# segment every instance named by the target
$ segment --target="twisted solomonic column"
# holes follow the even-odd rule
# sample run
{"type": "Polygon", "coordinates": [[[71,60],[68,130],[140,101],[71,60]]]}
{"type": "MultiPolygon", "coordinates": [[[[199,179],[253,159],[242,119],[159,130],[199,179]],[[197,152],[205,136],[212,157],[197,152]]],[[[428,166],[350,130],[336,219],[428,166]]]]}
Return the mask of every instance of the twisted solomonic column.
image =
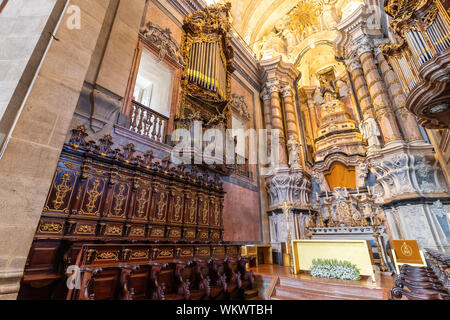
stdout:
{"type": "Polygon", "coordinates": [[[357,57],[353,56],[345,62],[350,73],[354,84],[358,101],[359,101],[363,117],[360,127],[361,132],[363,136],[368,142],[369,145],[368,152],[370,154],[374,153],[381,149],[381,145],[379,140],[380,132],[379,125],[375,119],[375,115],[370,94],[368,88],[362,67],[357,57]]]}
{"type": "Polygon", "coordinates": [[[270,79],[266,84],[267,91],[270,95],[271,99],[271,120],[272,130],[278,130],[279,136],[280,141],[278,151],[279,159],[279,164],[283,166],[287,166],[286,142],[286,138],[284,134],[284,129],[282,113],[280,97],[280,85],[278,79],[270,79]]]}
{"type": "Polygon", "coordinates": [[[362,67],[372,101],[376,116],[381,128],[384,138],[385,145],[395,142],[400,142],[403,140],[394,115],[389,97],[384,85],[383,80],[378,70],[373,52],[373,47],[369,40],[366,37],[362,43],[358,44],[357,53],[361,62],[362,67]]]}
{"type": "Polygon", "coordinates": [[[345,61],[347,68],[351,75],[354,84],[357,97],[361,107],[364,120],[366,120],[369,118],[375,118],[374,110],[373,110],[371,98],[368,88],[367,83],[365,79],[363,69],[359,60],[355,55],[349,59],[345,61]]]}
{"type": "Polygon", "coordinates": [[[299,135],[297,123],[297,119],[293,99],[293,92],[291,87],[292,86],[288,85],[280,89],[283,100],[285,108],[285,114],[287,131],[288,137],[293,137],[297,142],[299,139],[299,135]]]}
{"type": "Polygon", "coordinates": [[[394,71],[386,59],[380,48],[376,48],[375,52],[382,74],[390,95],[393,105],[394,112],[402,131],[403,135],[408,142],[423,141],[422,135],[414,115],[406,109],[406,97],[396,73],[394,71]]]}
{"type": "Polygon", "coordinates": [[[265,127],[268,131],[269,133],[272,128],[271,113],[272,113],[271,108],[271,95],[267,87],[264,87],[262,91],[260,96],[263,101],[264,121],[265,127]]]}

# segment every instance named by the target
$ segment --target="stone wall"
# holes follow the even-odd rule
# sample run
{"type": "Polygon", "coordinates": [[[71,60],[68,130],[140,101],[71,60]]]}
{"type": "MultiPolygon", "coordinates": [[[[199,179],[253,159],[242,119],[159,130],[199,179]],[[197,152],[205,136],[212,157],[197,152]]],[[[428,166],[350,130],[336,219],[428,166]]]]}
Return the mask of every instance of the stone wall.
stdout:
{"type": "MultiPolygon", "coordinates": [[[[169,155],[171,150],[170,146],[157,143],[125,130],[129,120],[123,112],[126,86],[130,76],[132,65],[133,55],[137,47],[139,28],[149,22],[162,28],[167,28],[171,31],[171,35],[177,43],[181,45],[183,16],[173,7],[165,1],[148,1],[143,16],[144,6],[141,12],[135,6],[121,12],[121,4],[117,8],[117,13],[110,29],[110,34],[104,46],[105,54],[103,58],[98,58],[94,56],[71,124],[71,128],[84,124],[88,127],[89,136],[94,139],[98,139],[107,134],[112,134],[115,146],[125,145],[131,141],[135,144],[136,150],[144,153],[151,148],[156,158],[161,159],[169,155]],[[133,19],[133,25],[126,21],[121,19],[133,19]],[[98,68],[98,77],[95,76],[95,68],[98,68]],[[88,120],[93,113],[92,123],[88,120]]],[[[233,221],[228,227],[227,240],[234,241],[262,241],[260,211],[266,202],[260,202],[258,168],[254,164],[251,168],[251,179],[234,176],[225,179],[229,193],[225,200],[231,209],[225,208],[225,220],[233,221]],[[246,228],[239,228],[235,222],[243,216],[248,218],[248,223],[252,222],[252,232],[248,233],[246,228]],[[236,205],[242,194],[250,197],[252,206],[248,207],[236,205]]],[[[259,91],[254,84],[258,83],[258,79],[246,71],[236,71],[232,77],[232,93],[243,97],[248,107],[251,118],[248,123],[249,128],[262,128],[262,119],[259,95],[259,91]]],[[[173,93],[180,93],[180,83],[176,82],[174,86],[173,93]]],[[[252,66],[236,61],[242,65],[240,69],[245,70],[252,66]]],[[[108,29],[104,26],[100,39],[104,38],[108,29]]],[[[239,50],[246,52],[242,48],[236,50],[240,55],[239,50]]],[[[171,117],[176,113],[172,110],[171,117]]],[[[113,14],[108,12],[107,17],[113,14]]],[[[112,11],[113,7],[107,10],[112,11]]]]}
{"type": "MultiPolygon", "coordinates": [[[[27,257],[43,207],[62,146],[65,139],[97,40],[109,0],[72,0],[71,4],[80,7],[82,25],[81,30],[71,30],[64,26],[69,14],[63,18],[63,22],[55,35],[59,40],[52,43],[13,133],[10,141],[0,162],[0,236],[0,299],[15,299],[27,257]]],[[[32,0],[23,6],[28,10],[44,8],[40,1],[32,0]]]]}
{"type": "Polygon", "coordinates": [[[11,127],[25,95],[32,80],[37,67],[42,57],[55,24],[55,18],[52,14],[58,15],[63,6],[63,1],[51,0],[18,0],[16,1],[10,1],[3,11],[0,16],[0,146],[11,127]]]}

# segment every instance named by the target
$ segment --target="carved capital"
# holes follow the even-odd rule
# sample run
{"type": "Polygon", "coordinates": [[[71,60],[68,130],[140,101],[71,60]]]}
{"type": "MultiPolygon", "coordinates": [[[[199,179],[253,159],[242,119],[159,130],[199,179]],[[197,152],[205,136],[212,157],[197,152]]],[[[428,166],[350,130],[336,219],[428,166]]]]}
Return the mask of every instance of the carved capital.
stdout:
{"type": "Polygon", "coordinates": [[[291,97],[293,96],[292,87],[289,85],[285,86],[281,88],[281,93],[283,98],[291,97]]]}
{"type": "Polygon", "coordinates": [[[360,56],[364,54],[369,52],[372,53],[374,48],[373,43],[368,37],[364,37],[363,39],[356,44],[357,49],[356,50],[358,56],[360,56]]]}
{"type": "Polygon", "coordinates": [[[351,57],[345,61],[345,63],[350,73],[354,72],[355,70],[362,69],[362,66],[359,59],[356,57],[351,57]]]}
{"type": "Polygon", "coordinates": [[[271,97],[269,90],[268,91],[267,87],[263,87],[263,89],[260,95],[261,99],[264,101],[270,101],[271,97]]]}
{"type": "Polygon", "coordinates": [[[272,94],[280,91],[280,84],[278,80],[276,79],[272,79],[267,82],[265,87],[270,95],[272,94]]]}
{"type": "Polygon", "coordinates": [[[290,170],[282,172],[278,172],[270,176],[266,177],[266,189],[268,193],[270,201],[270,208],[280,208],[283,204],[286,200],[290,206],[297,207],[309,207],[308,195],[311,191],[311,185],[310,178],[304,174],[303,170],[299,169],[300,170],[290,170]]]}

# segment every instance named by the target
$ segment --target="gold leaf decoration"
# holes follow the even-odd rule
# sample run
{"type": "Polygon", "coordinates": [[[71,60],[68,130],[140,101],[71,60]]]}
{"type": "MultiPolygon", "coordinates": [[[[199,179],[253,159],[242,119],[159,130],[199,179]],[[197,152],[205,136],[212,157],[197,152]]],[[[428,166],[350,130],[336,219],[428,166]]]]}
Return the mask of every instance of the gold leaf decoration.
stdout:
{"type": "Polygon", "coordinates": [[[298,4],[288,15],[290,19],[288,27],[293,29],[296,33],[296,37],[300,33],[304,31],[308,32],[308,29],[313,26],[319,24],[320,11],[320,7],[315,5],[312,1],[302,0],[298,4]]]}

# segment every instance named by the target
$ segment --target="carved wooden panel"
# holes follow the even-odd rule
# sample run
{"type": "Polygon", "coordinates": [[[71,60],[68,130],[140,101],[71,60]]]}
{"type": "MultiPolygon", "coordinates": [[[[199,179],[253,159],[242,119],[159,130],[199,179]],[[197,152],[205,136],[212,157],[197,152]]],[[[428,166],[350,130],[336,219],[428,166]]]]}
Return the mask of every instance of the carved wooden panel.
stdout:
{"type": "Polygon", "coordinates": [[[185,224],[190,225],[195,225],[197,224],[197,220],[198,202],[196,193],[192,192],[187,192],[186,195],[185,203],[184,208],[184,220],[185,224]]]}
{"type": "Polygon", "coordinates": [[[160,182],[155,182],[153,189],[152,203],[150,221],[157,223],[166,223],[167,214],[169,199],[169,192],[167,184],[160,182]]]}
{"type": "Polygon", "coordinates": [[[202,226],[209,226],[209,214],[210,206],[209,199],[208,195],[201,193],[198,198],[199,204],[198,206],[199,210],[199,215],[198,224],[202,226]]]}
{"type": "Polygon", "coordinates": [[[109,177],[109,173],[106,171],[99,168],[94,168],[85,163],[83,173],[86,177],[82,183],[80,200],[81,204],[78,214],[82,215],[91,216],[101,216],[101,206],[105,197],[105,191],[107,188],[109,177]]]}
{"type": "Polygon", "coordinates": [[[185,199],[184,194],[182,189],[177,187],[173,187],[170,192],[169,219],[169,223],[176,224],[182,224],[183,222],[183,217],[184,197],[185,199]]]}
{"type": "Polygon", "coordinates": [[[50,189],[43,212],[58,212],[68,214],[70,213],[71,205],[76,195],[75,193],[76,185],[78,181],[80,170],[80,164],[72,160],[62,158],[58,164],[50,189]]]}
{"type": "Polygon", "coordinates": [[[144,225],[132,225],[131,227],[130,225],[130,230],[128,236],[128,237],[132,238],[136,238],[143,239],[146,237],[146,226],[144,225]]]}
{"type": "Polygon", "coordinates": [[[41,218],[36,234],[44,236],[45,235],[62,235],[64,234],[64,230],[65,224],[64,220],[55,219],[47,218],[41,218]]]}
{"type": "Polygon", "coordinates": [[[165,227],[163,226],[151,226],[149,232],[149,238],[152,240],[160,240],[165,238],[165,227]]]}
{"type": "MultiPolygon", "coordinates": [[[[65,145],[61,154],[36,232],[35,241],[26,266],[26,274],[41,273],[41,277],[60,277],[57,272],[76,262],[82,245],[97,242],[105,242],[114,246],[118,243],[141,243],[146,246],[149,242],[176,243],[184,241],[188,243],[200,242],[194,246],[178,248],[173,246],[124,250],[111,248],[86,254],[93,264],[102,266],[125,261],[129,263],[155,261],[171,262],[175,259],[193,259],[197,257],[211,257],[212,253],[209,243],[220,243],[222,239],[223,187],[217,176],[181,165],[175,165],[166,160],[155,160],[151,151],[141,154],[135,151],[132,142],[125,147],[113,148],[112,137],[108,135],[97,141],[88,141],[85,126],[74,129],[69,143],[65,145]]],[[[100,299],[110,299],[117,296],[115,289],[110,287],[118,278],[129,277],[138,284],[136,296],[147,290],[145,282],[146,272],[123,271],[118,268],[117,272],[103,273],[92,269],[92,280],[96,287],[95,292],[86,292],[82,298],[89,299],[89,293],[100,299]]]]}
{"type": "Polygon", "coordinates": [[[107,189],[107,198],[105,212],[107,217],[125,219],[130,198],[131,194],[131,182],[127,176],[112,171],[111,173],[110,182],[107,189]]]}
{"type": "Polygon", "coordinates": [[[146,177],[140,177],[136,179],[134,193],[134,199],[132,209],[131,218],[134,220],[147,220],[149,216],[149,212],[151,207],[152,191],[153,191],[151,182],[149,176],[147,180],[146,177]]]}
{"type": "Polygon", "coordinates": [[[71,230],[72,228],[71,234],[77,236],[96,236],[97,224],[96,222],[92,222],[76,221],[78,222],[72,221],[68,222],[72,225],[71,230]]]}

